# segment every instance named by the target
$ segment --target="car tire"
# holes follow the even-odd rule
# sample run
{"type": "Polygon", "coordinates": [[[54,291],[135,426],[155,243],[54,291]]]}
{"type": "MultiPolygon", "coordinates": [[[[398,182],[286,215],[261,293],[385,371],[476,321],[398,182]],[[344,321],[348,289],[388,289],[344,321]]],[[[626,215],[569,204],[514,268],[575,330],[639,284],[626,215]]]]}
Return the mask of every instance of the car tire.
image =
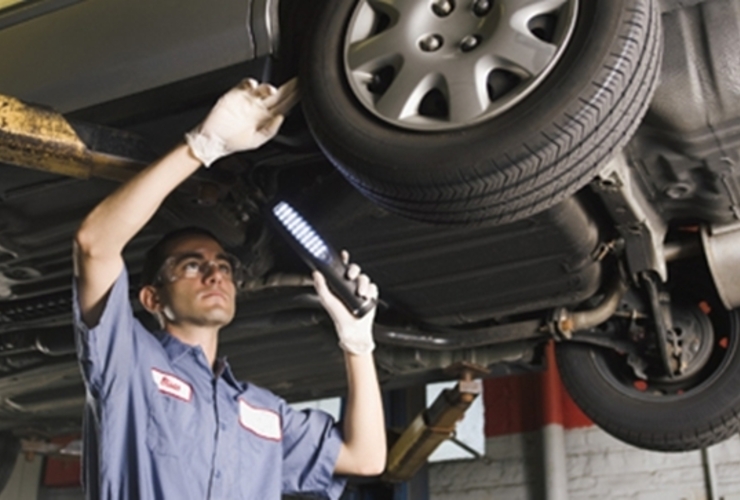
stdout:
{"type": "Polygon", "coordinates": [[[622,147],[634,132],[648,106],[657,82],[662,51],[660,16],[655,0],[579,0],[571,36],[550,72],[513,106],[485,119],[471,118],[440,125],[442,130],[388,122],[359,97],[357,84],[343,54],[354,46],[346,39],[357,9],[362,3],[393,4],[376,0],[339,0],[315,3],[312,30],[304,50],[299,71],[303,89],[303,107],[310,129],[324,153],[356,188],[381,206],[407,217],[437,223],[459,223],[482,222],[501,224],[530,216],[561,201],[589,182],[615,151],[622,147]]]}
{"type": "Polygon", "coordinates": [[[682,381],[654,385],[650,379],[643,381],[629,375],[625,357],[604,348],[572,343],[562,343],[557,346],[556,355],[562,381],[575,402],[595,423],[617,438],[639,447],[659,451],[685,451],[703,448],[724,440],[740,431],[740,311],[723,311],[711,315],[714,331],[711,342],[713,355],[702,371],[682,381]]]}
{"type": "Polygon", "coordinates": [[[9,432],[2,432],[0,435],[0,494],[4,490],[14,469],[20,450],[20,440],[15,436],[9,432]]]}

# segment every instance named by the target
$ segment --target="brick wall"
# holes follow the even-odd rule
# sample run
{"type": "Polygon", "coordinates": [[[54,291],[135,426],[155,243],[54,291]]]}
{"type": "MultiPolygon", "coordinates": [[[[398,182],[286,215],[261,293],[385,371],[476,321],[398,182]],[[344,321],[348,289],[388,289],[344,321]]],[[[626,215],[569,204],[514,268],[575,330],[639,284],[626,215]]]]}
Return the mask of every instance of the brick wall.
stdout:
{"type": "MultiPolygon", "coordinates": [[[[485,459],[432,464],[429,471],[431,500],[538,500],[546,498],[544,488],[544,429],[564,433],[564,451],[560,453],[566,463],[568,500],[592,499],[639,500],[703,500],[708,498],[707,480],[701,452],[661,453],[642,450],[617,440],[595,426],[575,405],[561,384],[554,360],[554,352],[551,345],[547,352],[549,368],[543,373],[484,380],[486,450],[485,459]]],[[[740,500],[740,437],[736,436],[709,449],[716,480],[716,499],[740,500]]]]}
{"type": "Polygon", "coordinates": [[[469,460],[434,464],[430,466],[429,473],[430,499],[435,500],[512,500],[539,499],[542,486],[542,465],[540,459],[540,437],[538,432],[527,432],[494,437],[486,439],[486,460],[469,460]]]}
{"type": "MultiPolygon", "coordinates": [[[[565,436],[569,499],[573,500],[586,499],[643,500],[703,500],[707,498],[704,470],[700,452],[674,453],[661,453],[642,450],[618,441],[596,427],[566,429],[565,436]]],[[[544,497],[542,475],[541,432],[534,431],[493,437],[486,439],[486,460],[439,463],[429,467],[431,500],[538,500],[544,497]]],[[[740,437],[735,437],[709,449],[715,466],[718,498],[726,500],[740,500],[740,437]]]]}

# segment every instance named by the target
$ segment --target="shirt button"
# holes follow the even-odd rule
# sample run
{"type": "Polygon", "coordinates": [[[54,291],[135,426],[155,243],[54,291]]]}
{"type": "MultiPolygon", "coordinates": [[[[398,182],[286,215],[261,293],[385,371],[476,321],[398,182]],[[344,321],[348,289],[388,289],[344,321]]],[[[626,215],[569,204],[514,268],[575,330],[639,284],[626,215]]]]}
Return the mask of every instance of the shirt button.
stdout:
{"type": "Polygon", "coordinates": [[[226,429],[226,424],[222,422],[221,421],[220,427],[222,431],[225,431],[226,429]]]}
{"type": "Polygon", "coordinates": [[[220,471],[216,471],[215,476],[218,479],[220,479],[221,475],[220,471]]]}

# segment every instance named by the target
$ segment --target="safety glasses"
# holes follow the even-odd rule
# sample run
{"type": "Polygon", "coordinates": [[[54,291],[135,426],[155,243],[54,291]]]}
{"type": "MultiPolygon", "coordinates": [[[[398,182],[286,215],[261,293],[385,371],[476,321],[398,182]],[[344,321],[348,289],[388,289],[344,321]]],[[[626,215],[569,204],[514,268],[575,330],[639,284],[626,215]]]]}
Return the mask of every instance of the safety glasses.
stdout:
{"type": "Polygon", "coordinates": [[[187,253],[168,257],[164,262],[157,275],[157,280],[160,284],[171,283],[183,279],[201,279],[218,271],[224,278],[232,280],[237,288],[243,285],[245,278],[245,271],[239,259],[234,255],[226,253],[220,254],[213,260],[209,260],[198,253],[187,253]]]}

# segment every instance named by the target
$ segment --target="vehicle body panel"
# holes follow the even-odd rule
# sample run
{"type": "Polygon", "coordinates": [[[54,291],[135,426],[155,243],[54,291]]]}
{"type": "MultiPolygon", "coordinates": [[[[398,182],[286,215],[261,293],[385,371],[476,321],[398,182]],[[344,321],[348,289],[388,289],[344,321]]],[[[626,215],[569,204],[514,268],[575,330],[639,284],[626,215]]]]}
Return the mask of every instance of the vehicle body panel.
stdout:
{"type": "MultiPolygon", "coordinates": [[[[217,8],[209,1],[148,0],[87,0],[0,30],[0,92],[28,101],[51,106],[61,112],[68,112],[133,94],[237,64],[254,58],[258,53],[252,33],[253,26],[261,29],[259,55],[266,54],[264,35],[269,32],[262,22],[250,18],[252,3],[239,0],[220,1],[217,8]]],[[[262,12],[271,12],[265,7],[262,12]]]]}

